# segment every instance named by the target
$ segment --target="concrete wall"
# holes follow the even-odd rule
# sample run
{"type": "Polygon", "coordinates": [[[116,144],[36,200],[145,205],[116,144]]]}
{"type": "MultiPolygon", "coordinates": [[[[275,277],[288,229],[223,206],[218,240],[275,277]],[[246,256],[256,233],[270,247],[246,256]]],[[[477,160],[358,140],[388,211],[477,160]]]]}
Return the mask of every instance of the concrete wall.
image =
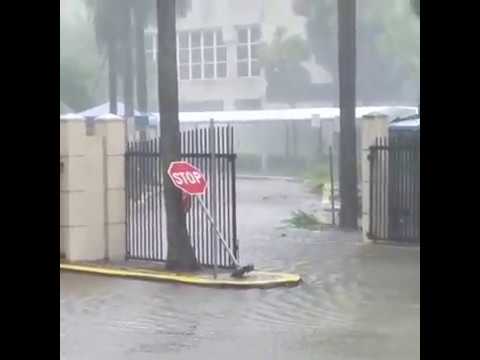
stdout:
{"type": "Polygon", "coordinates": [[[125,206],[124,179],[125,123],[123,119],[112,115],[106,115],[97,123],[93,135],[87,135],[85,118],[75,115],[67,115],[60,118],[60,160],[62,164],[60,194],[60,252],[68,261],[80,261],[105,259],[120,260],[125,257],[125,206]]]}

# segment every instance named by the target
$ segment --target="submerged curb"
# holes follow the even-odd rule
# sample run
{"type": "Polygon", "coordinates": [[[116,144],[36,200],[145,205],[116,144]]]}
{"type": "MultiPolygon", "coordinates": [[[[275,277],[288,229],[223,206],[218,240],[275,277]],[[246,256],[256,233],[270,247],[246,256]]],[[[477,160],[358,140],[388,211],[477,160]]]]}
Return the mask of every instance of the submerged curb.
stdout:
{"type": "Polygon", "coordinates": [[[82,273],[135,279],[164,282],[168,282],[208,287],[248,289],[255,288],[270,288],[286,286],[296,286],[302,282],[301,277],[295,274],[291,274],[267,272],[259,272],[255,271],[240,279],[231,278],[229,275],[224,275],[215,279],[210,275],[189,273],[176,273],[163,270],[156,270],[134,267],[123,267],[108,265],[103,265],[79,263],[69,263],[61,260],[60,265],[60,271],[66,271],[82,273]]]}

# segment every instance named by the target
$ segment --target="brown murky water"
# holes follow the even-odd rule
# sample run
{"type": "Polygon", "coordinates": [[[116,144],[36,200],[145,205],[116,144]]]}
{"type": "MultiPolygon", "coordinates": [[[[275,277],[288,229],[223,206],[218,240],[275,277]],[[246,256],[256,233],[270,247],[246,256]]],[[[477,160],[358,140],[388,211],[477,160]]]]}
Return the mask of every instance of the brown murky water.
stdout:
{"type": "Polygon", "coordinates": [[[317,200],[299,184],[288,182],[238,180],[238,211],[241,257],[243,262],[254,262],[258,268],[300,273],[305,281],[300,287],[248,291],[212,289],[62,273],[60,303],[60,353],[62,359],[201,359],[273,359],[369,359],[419,359],[419,249],[376,245],[361,245],[359,234],[334,231],[312,232],[279,228],[292,210],[301,208],[307,210],[316,206],[317,200]]]}

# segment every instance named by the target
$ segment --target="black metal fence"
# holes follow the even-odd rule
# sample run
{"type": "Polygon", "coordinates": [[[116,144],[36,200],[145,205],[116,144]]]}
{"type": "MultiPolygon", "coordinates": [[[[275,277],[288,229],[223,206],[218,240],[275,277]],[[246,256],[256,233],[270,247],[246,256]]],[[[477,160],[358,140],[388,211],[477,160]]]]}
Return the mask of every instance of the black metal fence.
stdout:
{"type": "MultiPolygon", "coordinates": [[[[127,258],[132,259],[156,261],[166,261],[168,248],[166,236],[166,225],[162,182],[171,180],[162,178],[160,139],[129,143],[126,152],[126,194],[127,258]]],[[[209,183],[206,193],[200,198],[212,212],[219,230],[237,258],[239,254],[236,223],[236,204],[235,169],[236,154],[234,152],[233,127],[223,127],[191,129],[181,132],[182,160],[188,161],[200,169],[206,176],[209,183]],[[213,167],[209,141],[210,131],[214,131],[215,147],[215,163],[213,167]],[[212,169],[215,169],[215,184],[211,182],[212,169]],[[215,206],[213,206],[213,191],[215,191],[215,206]]],[[[213,242],[218,240],[212,237],[211,225],[197,198],[193,198],[191,207],[186,216],[187,229],[198,261],[201,265],[210,266],[214,264],[214,249],[213,242]]],[[[223,246],[217,246],[218,251],[217,258],[219,267],[233,267],[233,263],[223,246]]]]}
{"type": "Polygon", "coordinates": [[[418,137],[409,139],[395,139],[377,138],[374,146],[370,146],[370,219],[369,238],[376,240],[384,240],[400,242],[420,242],[420,141],[418,137]]]}

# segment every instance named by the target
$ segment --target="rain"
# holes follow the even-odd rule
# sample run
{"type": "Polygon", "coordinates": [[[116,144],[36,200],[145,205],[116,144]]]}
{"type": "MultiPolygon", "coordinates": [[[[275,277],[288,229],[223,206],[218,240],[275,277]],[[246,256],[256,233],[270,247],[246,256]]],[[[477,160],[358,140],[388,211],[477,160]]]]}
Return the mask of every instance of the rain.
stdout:
{"type": "Polygon", "coordinates": [[[323,359],[420,359],[420,0],[60,0],[60,211],[60,359],[323,359]]]}

